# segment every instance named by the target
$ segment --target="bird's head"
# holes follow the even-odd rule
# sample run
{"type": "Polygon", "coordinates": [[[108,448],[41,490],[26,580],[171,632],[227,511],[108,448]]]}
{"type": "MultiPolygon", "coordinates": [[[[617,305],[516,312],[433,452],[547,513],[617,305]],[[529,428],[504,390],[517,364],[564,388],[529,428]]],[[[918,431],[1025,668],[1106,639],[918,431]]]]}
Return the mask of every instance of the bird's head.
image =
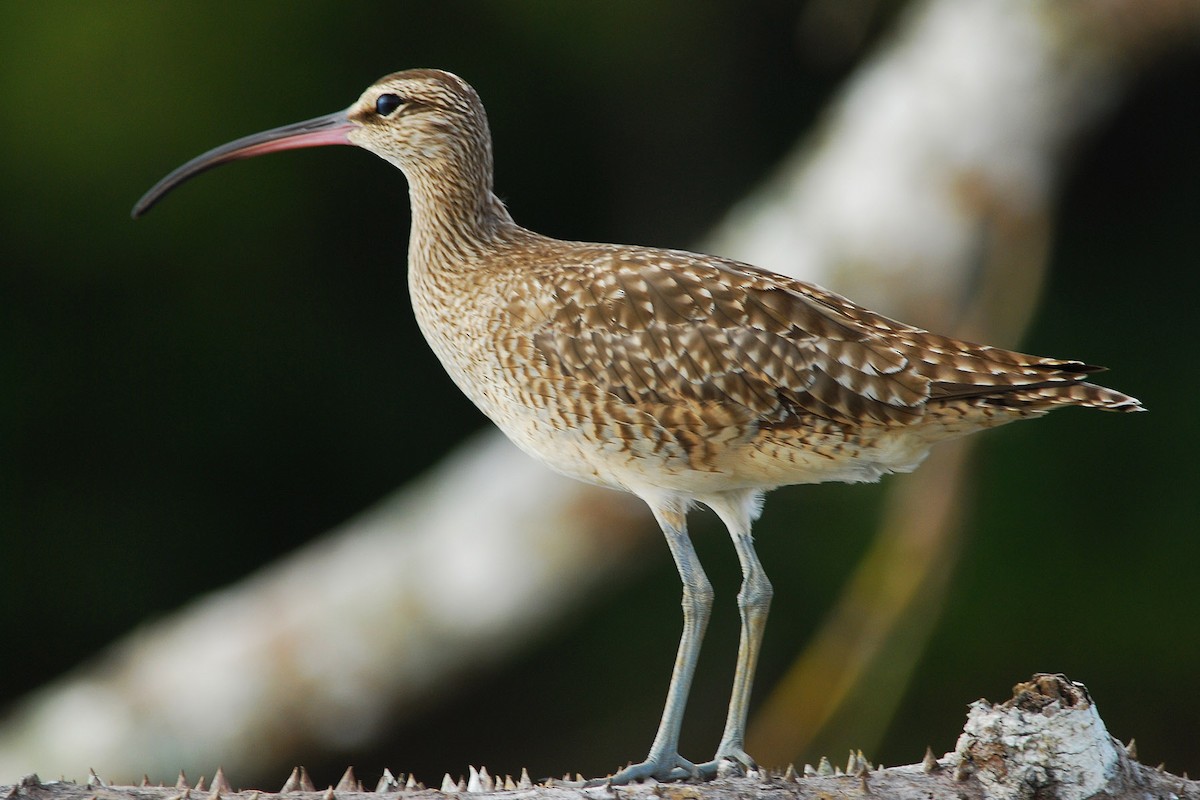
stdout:
{"type": "Polygon", "coordinates": [[[354,145],[367,150],[400,167],[411,180],[427,172],[443,172],[448,164],[458,172],[481,173],[484,181],[491,182],[490,138],[485,111],[474,89],[459,77],[439,70],[419,69],[395,73],[383,78],[367,89],[354,104],[342,111],[240,138],[196,157],[167,175],[138,201],[131,214],[136,218],[145,213],[172,189],[201,172],[230,161],[283,150],[330,145],[354,145]]]}

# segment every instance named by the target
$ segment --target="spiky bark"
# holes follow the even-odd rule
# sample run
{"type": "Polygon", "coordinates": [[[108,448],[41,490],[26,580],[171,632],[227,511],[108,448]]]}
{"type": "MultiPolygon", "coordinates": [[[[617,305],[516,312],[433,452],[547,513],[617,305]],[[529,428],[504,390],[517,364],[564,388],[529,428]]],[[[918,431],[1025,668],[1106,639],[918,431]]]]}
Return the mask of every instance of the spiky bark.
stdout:
{"type": "Polygon", "coordinates": [[[752,796],[761,800],[829,800],[833,798],[889,800],[1080,800],[1100,796],[1115,800],[1143,800],[1147,798],[1200,799],[1200,782],[1139,764],[1132,742],[1125,747],[1108,733],[1085,687],[1060,675],[1035,675],[1031,681],[1016,685],[1013,697],[1000,705],[980,700],[971,705],[967,722],[954,751],[936,759],[928,749],[921,763],[887,768],[870,764],[860,751],[850,753],[844,770],[822,757],[818,766],[726,777],[702,784],[662,784],[655,782],[625,786],[607,784],[586,788],[570,777],[533,783],[525,773],[520,778],[491,776],[485,768],[469,767],[465,778],[446,775],[438,785],[428,788],[413,777],[386,771],[370,792],[349,768],[336,785],[319,792],[303,768],[296,768],[277,792],[234,788],[219,769],[208,787],[203,778],[191,786],[182,774],[175,786],[109,786],[93,771],[83,783],[64,781],[43,782],[34,774],[9,787],[0,787],[4,800],[375,800],[387,794],[398,800],[419,797],[430,799],[445,795],[469,795],[472,800],[663,800],[738,800],[752,796]]]}

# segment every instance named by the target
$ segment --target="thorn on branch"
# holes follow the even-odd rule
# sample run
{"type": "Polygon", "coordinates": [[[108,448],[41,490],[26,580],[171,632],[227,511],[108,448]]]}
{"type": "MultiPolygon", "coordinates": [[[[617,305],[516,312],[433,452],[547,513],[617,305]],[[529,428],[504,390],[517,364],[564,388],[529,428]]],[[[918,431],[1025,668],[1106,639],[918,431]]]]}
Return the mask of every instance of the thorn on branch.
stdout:
{"type": "Polygon", "coordinates": [[[362,792],[362,786],[356,777],[352,766],[349,765],[334,789],[339,792],[362,792]]]}

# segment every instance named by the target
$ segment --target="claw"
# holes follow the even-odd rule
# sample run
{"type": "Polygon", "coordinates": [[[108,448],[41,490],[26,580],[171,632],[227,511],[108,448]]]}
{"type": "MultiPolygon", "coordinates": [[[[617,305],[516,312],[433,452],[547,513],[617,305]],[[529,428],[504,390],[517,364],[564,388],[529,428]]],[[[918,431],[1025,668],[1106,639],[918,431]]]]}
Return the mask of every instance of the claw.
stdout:
{"type": "Polygon", "coordinates": [[[745,775],[759,769],[755,760],[740,747],[730,746],[722,746],[712,760],[703,763],[697,766],[700,776],[704,779],[708,780],[728,774],[745,775]]]}

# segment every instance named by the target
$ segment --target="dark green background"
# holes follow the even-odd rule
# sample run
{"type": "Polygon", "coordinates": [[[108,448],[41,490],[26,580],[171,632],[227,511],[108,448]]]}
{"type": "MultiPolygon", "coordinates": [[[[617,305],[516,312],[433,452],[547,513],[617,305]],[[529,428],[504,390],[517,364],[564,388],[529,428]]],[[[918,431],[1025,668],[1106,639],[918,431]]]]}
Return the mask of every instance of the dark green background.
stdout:
{"type": "MultiPolygon", "coordinates": [[[[682,247],[695,242],[806,130],[855,63],[806,49],[793,3],[670,3],[5,3],[0,6],[0,637],[0,703],[61,673],[135,625],[241,576],[338,523],[428,467],[485,421],[454,389],[420,339],[407,304],[404,269],[408,216],[404,179],[374,157],[344,148],[292,153],[226,167],[186,186],[143,222],[131,223],[127,211],[144,189],[186,158],[244,134],[340,109],[379,75],[410,66],[446,67],[473,82],[489,107],[496,141],[497,187],[520,223],[554,236],[682,247]]],[[[969,538],[947,610],[877,759],[892,764],[951,748],[968,700],[1005,697],[1011,684],[1035,671],[1063,671],[1089,685],[1114,736],[1136,736],[1144,760],[1200,773],[1200,625],[1197,454],[1196,275],[1200,254],[1200,58],[1193,52],[1156,69],[1139,82],[1112,120],[1078,150],[1062,204],[1046,297],[1023,349],[1109,364],[1104,380],[1142,398],[1153,411],[1136,417],[1069,413],[983,437],[969,538]]],[[[301,755],[324,786],[349,759],[371,778],[385,764],[429,780],[480,761],[502,771],[599,772],[644,753],[656,721],[678,630],[677,582],[664,547],[646,547],[646,566],[520,663],[395,731],[376,753],[301,755]],[[642,658],[595,663],[596,641],[642,648],[642,658]]],[[[821,486],[774,494],[760,530],[761,552],[778,588],[761,685],[778,676],[822,616],[869,539],[879,487],[821,486]]],[[[736,639],[736,564],[722,536],[698,536],[722,605],[688,716],[684,753],[709,753],[719,732],[736,639]]],[[[885,3],[868,36],[886,27],[895,6],[885,3]]]]}

